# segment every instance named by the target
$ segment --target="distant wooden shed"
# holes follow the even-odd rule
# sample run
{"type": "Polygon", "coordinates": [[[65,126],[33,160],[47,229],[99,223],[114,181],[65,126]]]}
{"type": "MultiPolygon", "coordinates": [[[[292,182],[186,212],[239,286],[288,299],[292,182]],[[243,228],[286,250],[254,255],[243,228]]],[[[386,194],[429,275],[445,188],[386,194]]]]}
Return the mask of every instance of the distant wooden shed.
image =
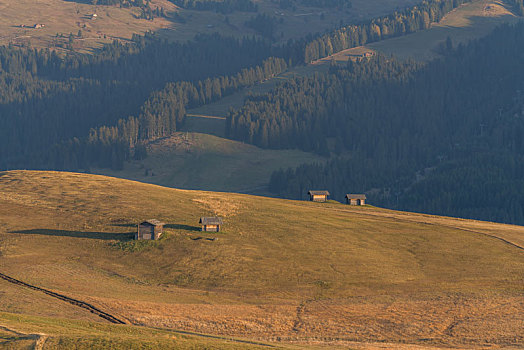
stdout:
{"type": "Polygon", "coordinates": [[[319,202],[323,202],[327,201],[327,197],[331,194],[327,191],[309,191],[308,194],[310,197],[310,201],[319,202]]]}
{"type": "Polygon", "coordinates": [[[365,194],[347,194],[346,197],[346,203],[350,205],[365,205],[365,202],[367,198],[365,194]]]}
{"type": "Polygon", "coordinates": [[[199,222],[202,226],[202,231],[211,232],[218,232],[220,231],[220,227],[223,223],[223,222],[222,218],[218,217],[201,217],[199,222]]]}
{"type": "Polygon", "coordinates": [[[150,219],[143,222],[138,225],[137,234],[136,232],[135,239],[138,240],[155,240],[159,239],[163,232],[163,226],[166,224],[155,219],[150,219]]]}

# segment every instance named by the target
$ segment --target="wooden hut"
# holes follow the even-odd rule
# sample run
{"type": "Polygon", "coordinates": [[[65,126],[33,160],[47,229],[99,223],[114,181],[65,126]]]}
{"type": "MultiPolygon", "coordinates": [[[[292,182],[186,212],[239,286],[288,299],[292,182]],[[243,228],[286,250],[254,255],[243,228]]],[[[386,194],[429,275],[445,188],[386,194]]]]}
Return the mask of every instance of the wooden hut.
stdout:
{"type": "Polygon", "coordinates": [[[163,227],[165,224],[155,219],[150,219],[139,224],[135,238],[137,240],[155,240],[159,239],[163,232],[163,227]]]}
{"type": "Polygon", "coordinates": [[[308,194],[310,197],[310,201],[319,202],[323,202],[327,201],[327,197],[331,194],[327,191],[309,191],[308,194]]]}
{"type": "Polygon", "coordinates": [[[365,202],[367,198],[365,194],[347,194],[346,197],[346,203],[350,205],[365,205],[365,202]]]}
{"type": "Polygon", "coordinates": [[[202,231],[211,232],[218,232],[220,231],[220,227],[223,223],[223,222],[222,218],[218,217],[201,217],[199,222],[202,226],[202,231]]]}

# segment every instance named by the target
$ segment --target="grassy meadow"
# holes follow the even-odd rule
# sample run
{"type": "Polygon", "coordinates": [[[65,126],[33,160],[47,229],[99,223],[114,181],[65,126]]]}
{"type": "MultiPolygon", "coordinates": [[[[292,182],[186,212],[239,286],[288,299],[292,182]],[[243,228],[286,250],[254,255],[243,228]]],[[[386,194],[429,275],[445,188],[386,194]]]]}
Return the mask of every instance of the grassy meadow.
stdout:
{"type": "MultiPolygon", "coordinates": [[[[73,46],[76,51],[83,53],[91,53],[106,43],[110,43],[114,40],[129,40],[134,33],[143,34],[147,31],[159,31],[173,26],[172,22],[163,18],[158,18],[153,21],[137,18],[140,12],[135,8],[128,9],[115,6],[94,5],[81,1],[49,0],[21,0],[13,1],[5,0],[0,2],[0,44],[30,45],[37,48],[53,48],[60,52],[68,51],[61,44],[66,43],[70,33],[77,35],[78,31],[82,31],[82,38],[75,38],[73,46]],[[38,29],[30,28],[36,24],[44,24],[43,28],[38,29]],[[97,18],[92,18],[92,14],[96,14],[97,18]]],[[[152,8],[163,7],[168,11],[175,11],[175,6],[167,0],[153,0],[151,4],[152,8]]]]}
{"type": "MultiPolygon", "coordinates": [[[[524,335],[521,331],[524,277],[523,227],[390,211],[370,206],[356,208],[334,202],[322,203],[282,200],[238,194],[180,190],[95,175],[53,172],[13,171],[0,174],[0,273],[88,302],[136,326],[182,330],[223,336],[306,345],[324,344],[344,346],[366,343],[408,343],[422,346],[475,347],[493,344],[518,347],[524,345],[524,335]],[[154,217],[167,223],[164,236],[156,242],[134,242],[132,238],[137,222],[154,217]],[[199,232],[198,218],[205,215],[224,216],[224,231],[218,234],[199,232]]],[[[0,312],[38,317],[64,317],[93,323],[95,315],[29,290],[19,301],[13,292],[0,293],[0,312]]]]}
{"type": "Polygon", "coordinates": [[[67,319],[20,315],[9,313],[0,313],[0,348],[13,349],[94,349],[196,349],[248,349],[279,348],[278,346],[229,338],[192,334],[167,330],[124,325],[119,326],[108,324],[67,319]]]}
{"type": "Polygon", "coordinates": [[[191,189],[204,189],[216,191],[226,191],[267,194],[267,185],[272,172],[281,168],[295,167],[303,163],[318,162],[324,162],[325,158],[298,150],[266,150],[250,145],[212,135],[225,122],[222,120],[201,118],[196,124],[196,128],[209,133],[179,132],[170,137],[156,141],[148,146],[148,157],[142,160],[126,162],[123,170],[115,171],[108,169],[93,169],[96,173],[129,179],[172,187],[191,189]]]}

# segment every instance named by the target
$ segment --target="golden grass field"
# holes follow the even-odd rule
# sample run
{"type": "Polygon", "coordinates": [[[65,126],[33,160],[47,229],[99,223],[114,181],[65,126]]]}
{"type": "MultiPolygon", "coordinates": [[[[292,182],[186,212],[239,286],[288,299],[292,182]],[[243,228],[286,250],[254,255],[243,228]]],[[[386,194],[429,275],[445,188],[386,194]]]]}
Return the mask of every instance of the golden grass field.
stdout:
{"type": "MultiPolygon", "coordinates": [[[[179,330],[267,342],[285,347],[396,348],[519,348],[524,347],[524,272],[523,227],[391,211],[370,206],[356,208],[334,202],[320,203],[275,199],[238,194],[180,190],[102,176],[59,172],[10,171],[0,175],[0,272],[28,283],[88,302],[128,322],[126,326],[108,325],[88,312],[47,296],[0,280],[0,341],[16,336],[1,327],[27,334],[45,333],[48,337],[44,344],[70,344],[73,338],[80,342],[151,342],[157,332],[179,339],[179,330]],[[131,240],[137,222],[149,218],[157,218],[167,223],[166,233],[160,241],[138,243],[131,240]],[[199,232],[198,218],[204,215],[221,215],[225,222],[223,232],[216,234],[199,232]],[[215,241],[195,238],[218,237],[215,241]]],[[[204,339],[192,334],[190,341],[200,344],[204,339]]],[[[233,342],[239,346],[256,345],[233,342]]],[[[18,339],[24,343],[37,340],[18,339]]]]}

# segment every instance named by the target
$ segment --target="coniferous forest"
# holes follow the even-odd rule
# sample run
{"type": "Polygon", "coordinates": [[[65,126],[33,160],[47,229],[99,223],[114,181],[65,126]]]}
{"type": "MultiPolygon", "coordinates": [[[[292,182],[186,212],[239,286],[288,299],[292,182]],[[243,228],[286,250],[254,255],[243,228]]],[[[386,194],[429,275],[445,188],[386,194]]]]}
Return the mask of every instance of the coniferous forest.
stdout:
{"type": "Polygon", "coordinates": [[[3,93],[0,108],[0,128],[2,135],[0,143],[1,168],[29,167],[67,169],[87,169],[91,166],[119,168],[129,156],[129,149],[139,140],[151,140],[174,132],[183,119],[186,106],[194,106],[214,100],[239,88],[282,72],[288,65],[281,59],[267,59],[272,49],[265,42],[252,39],[238,40],[212,35],[198,37],[192,42],[185,44],[169,44],[151,37],[135,37],[135,44],[123,45],[117,43],[107,46],[98,56],[84,56],[58,57],[54,52],[25,49],[0,48],[0,88],[3,93]]]}
{"type": "Polygon", "coordinates": [[[250,0],[182,0],[169,0],[176,5],[186,9],[189,9],[201,11],[214,11],[219,12],[225,14],[231,13],[235,11],[252,12],[258,12],[258,5],[254,2],[250,0]]]}
{"type": "Polygon", "coordinates": [[[264,95],[252,96],[241,109],[233,111],[228,118],[228,132],[231,137],[267,148],[297,148],[325,155],[334,154],[339,156],[325,164],[302,165],[296,169],[284,169],[273,174],[269,190],[280,196],[291,198],[304,198],[309,188],[328,189],[336,200],[342,200],[346,193],[366,192],[374,204],[401,209],[524,224],[524,157],[523,133],[524,129],[524,23],[514,26],[502,26],[484,39],[449,49],[444,58],[424,65],[413,62],[400,62],[391,57],[380,56],[357,63],[350,61],[346,67],[332,66],[329,74],[293,80],[264,95]]]}

